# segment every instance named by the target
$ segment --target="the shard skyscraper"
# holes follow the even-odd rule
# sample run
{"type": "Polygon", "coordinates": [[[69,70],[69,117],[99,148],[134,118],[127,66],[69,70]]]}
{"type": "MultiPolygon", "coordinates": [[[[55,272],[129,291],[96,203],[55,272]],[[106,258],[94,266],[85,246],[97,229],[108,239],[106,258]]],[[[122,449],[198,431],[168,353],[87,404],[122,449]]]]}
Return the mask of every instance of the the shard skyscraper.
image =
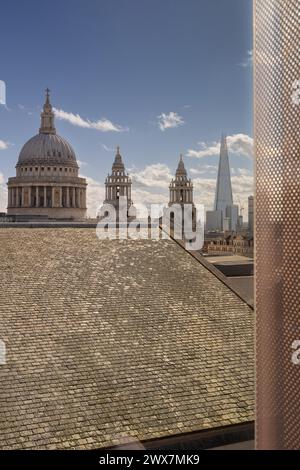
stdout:
{"type": "Polygon", "coordinates": [[[207,211],[206,224],[206,230],[218,232],[227,231],[236,231],[238,220],[238,207],[233,204],[233,199],[231,181],[229,159],[227,143],[227,139],[225,135],[222,135],[221,142],[219,164],[215,198],[214,209],[213,211],[207,211]]]}
{"type": "Polygon", "coordinates": [[[226,135],[222,135],[220,153],[217,182],[215,198],[214,210],[217,211],[219,210],[222,211],[222,218],[226,217],[226,211],[227,207],[233,205],[233,201],[231,181],[229,160],[226,135]]]}

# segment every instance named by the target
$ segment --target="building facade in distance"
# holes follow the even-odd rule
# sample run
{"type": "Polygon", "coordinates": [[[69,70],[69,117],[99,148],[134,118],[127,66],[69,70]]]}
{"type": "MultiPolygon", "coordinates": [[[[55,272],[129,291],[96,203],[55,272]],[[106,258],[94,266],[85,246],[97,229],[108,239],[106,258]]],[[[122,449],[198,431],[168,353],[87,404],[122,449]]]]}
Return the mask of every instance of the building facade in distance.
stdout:
{"type": "Polygon", "coordinates": [[[253,257],[254,252],[254,248],[253,237],[252,239],[242,234],[236,235],[229,235],[226,237],[221,236],[208,241],[207,246],[206,252],[211,256],[226,255],[239,255],[249,257],[253,257]]]}
{"type": "Polygon", "coordinates": [[[78,176],[79,168],[74,150],[68,142],[56,133],[54,122],[54,114],[49,97],[49,90],[46,89],[46,99],[41,116],[41,126],[38,134],[31,138],[21,149],[16,167],[16,176],[8,179],[8,205],[7,212],[8,216],[24,217],[30,219],[40,218],[57,219],[84,219],[86,215],[86,190],[87,184],[85,179],[78,176]]]}

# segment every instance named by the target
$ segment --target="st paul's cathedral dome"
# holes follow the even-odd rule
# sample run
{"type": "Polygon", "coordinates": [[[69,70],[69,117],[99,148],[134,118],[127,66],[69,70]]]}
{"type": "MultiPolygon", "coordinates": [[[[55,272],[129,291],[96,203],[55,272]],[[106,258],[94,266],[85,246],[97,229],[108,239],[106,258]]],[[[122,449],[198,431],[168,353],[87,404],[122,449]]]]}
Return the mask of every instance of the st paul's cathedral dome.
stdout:
{"type": "Polygon", "coordinates": [[[41,125],[39,133],[26,142],[20,152],[16,168],[16,177],[9,178],[8,185],[8,215],[24,216],[28,218],[44,217],[51,219],[81,219],[86,217],[86,180],[78,176],[79,168],[73,148],[65,139],[57,134],[54,123],[54,115],[47,88],[46,93],[46,99],[41,116],[41,125]]]}

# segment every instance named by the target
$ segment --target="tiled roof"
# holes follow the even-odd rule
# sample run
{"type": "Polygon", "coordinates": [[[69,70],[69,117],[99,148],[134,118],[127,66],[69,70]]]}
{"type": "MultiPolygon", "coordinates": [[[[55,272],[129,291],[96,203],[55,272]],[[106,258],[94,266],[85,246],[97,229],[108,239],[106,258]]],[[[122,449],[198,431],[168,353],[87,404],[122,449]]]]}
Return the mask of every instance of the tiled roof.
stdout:
{"type": "Polygon", "coordinates": [[[5,341],[7,349],[7,364],[0,367],[0,448],[74,448],[87,449],[113,445],[123,436],[133,436],[141,440],[246,422],[253,419],[254,398],[253,393],[253,311],[208,270],[173,241],[122,241],[98,240],[93,229],[50,229],[0,229],[1,278],[0,301],[0,339],[5,341]]]}

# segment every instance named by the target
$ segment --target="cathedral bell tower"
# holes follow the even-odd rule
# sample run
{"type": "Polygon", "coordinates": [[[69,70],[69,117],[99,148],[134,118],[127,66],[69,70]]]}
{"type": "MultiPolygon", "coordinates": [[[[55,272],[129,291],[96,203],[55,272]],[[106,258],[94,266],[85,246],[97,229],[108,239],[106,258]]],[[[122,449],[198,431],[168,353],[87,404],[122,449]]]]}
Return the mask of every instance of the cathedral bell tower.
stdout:
{"type": "Polygon", "coordinates": [[[191,209],[192,225],[193,229],[195,227],[196,215],[196,209],[193,202],[193,185],[192,180],[188,178],[183,159],[181,154],[176,172],[175,177],[171,182],[169,188],[169,208],[164,214],[170,214],[166,217],[169,218],[170,217],[171,228],[177,227],[181,226],[182,231],[184,231],[186,217],[188,217],[188,212],[187,208],[191,209]],[[175,206],[181,206],[181,210],[180,221],[176,220],[175,211],[175,206]],[[172,205],[173,206],[173,213],[172,210],[172,205]]]}
{"type": "Polygon", "coordinates": [[[189,204],[193,204],[193,184],[191,180],[187,176],[187,172],[183,161],[183,157],[181,154],[179,162],[176,172],[175,177],[171,182],[169,188],[170,195],[169,200],[169,206],[172,206],[174,204],[182,204],[180,205],[189,204]]]}
{"type": "Polygon", "coordinates": [[[105,181],[105,197],[104,204],[109,204],[115,207],[117,211],[119,208],[119,200],[121,196],[125,197],[127,200],[127,212],[133,203],[131,197],[131,190],[132,184],[131,180],[129,176],[126,172],[122,157],[120,153],[120,149],[118,146],[114,162],[112,166],[112,172],[107,177],[105,181]]]}

